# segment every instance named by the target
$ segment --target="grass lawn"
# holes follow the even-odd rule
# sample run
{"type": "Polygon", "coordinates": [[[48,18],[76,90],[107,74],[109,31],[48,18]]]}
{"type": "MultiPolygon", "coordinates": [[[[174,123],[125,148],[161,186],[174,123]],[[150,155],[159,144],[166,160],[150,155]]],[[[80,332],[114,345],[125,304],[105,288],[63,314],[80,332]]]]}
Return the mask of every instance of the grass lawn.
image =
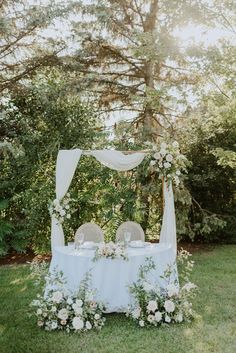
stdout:
{"type": "Polygon", "coordinates": [[[236,246],[230,245],[217,247],[210,251],[201,251],[192,256],[196,262],[192,279],[200,288],[200,292],[194,303],[194,307],[201,316],[198,320],[190,324],[178,324],[168,327],[145,329],[140,329],[123,315],[113,314],[108,316],[106,324],[103,330],[99,332],[89,332],[82,334],[68,334],[61,332],[46,332],[37,327],[35,317],[29,318],[29,304],[36,294],[36,290],[28,277],[29,273],[29,265],[9,265],[0,267],[0,353],[7,353],[100,353],[207,353],[236,353],[236,246]]]}

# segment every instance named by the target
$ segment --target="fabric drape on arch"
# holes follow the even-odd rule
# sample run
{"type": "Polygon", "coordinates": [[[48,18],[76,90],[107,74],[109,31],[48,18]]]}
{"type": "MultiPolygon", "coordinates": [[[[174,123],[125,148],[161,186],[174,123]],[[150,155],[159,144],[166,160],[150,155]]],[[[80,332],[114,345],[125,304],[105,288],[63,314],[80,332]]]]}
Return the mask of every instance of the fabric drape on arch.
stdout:
{"type": "MultiPolygon", "coordinates": [[[[60,150],[57,157],[56,174],[56,198],[60,200],[64,197],[68,190],[83,151],[79,149],[72,150],[60,150]]],[[[110,150],[94,150],[92,151],[86,151],[85,154],[93,156],[102,164],[114,170],[121,171],[128,171],[138,166],[143,160],[146,154],[145,152],[135,152],[131,154],[125,154],[120,151],[110,150]]],[[[172,246],[176,255],[176,230],[175,219],[174,202],[172,186],[171,183],[168,187],[167,182],[164,182],[164,199],[165,203],[161,233],[160,238],[160,243],[170,243],[172,246]]],[[[64,245],[64,234],[62,225],[52,216],[51,239],[51,245],[52,251],[55,246],[64,245]]]]}

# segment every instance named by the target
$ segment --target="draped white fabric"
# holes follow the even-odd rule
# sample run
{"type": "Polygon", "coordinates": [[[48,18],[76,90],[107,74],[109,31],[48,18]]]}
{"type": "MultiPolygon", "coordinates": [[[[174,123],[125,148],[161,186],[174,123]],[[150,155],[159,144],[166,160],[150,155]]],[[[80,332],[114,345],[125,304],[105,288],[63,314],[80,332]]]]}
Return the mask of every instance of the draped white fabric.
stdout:
{"type": "Polygon", "coordinates": [[[138,166],[143,160],[146,154],[144,153],[139,152],[131,154],[126,155],[119,151],[113,150],[95,150],[90,152],[90,154],[96,158],[99,162],[108,167],[115,170],[120,171],[127,171],[132,169],[138,166]]]}
{"type": "Polygon", "coordinates": [[[173,191],[171,182],[168,184],[165,180],[164,183],[164,209],[160,239],[160,243],[166,243],[171,244],[176,256],[177,250],[176,229],[176,222],[175,215],[174,200],[173,191]]]}
{"type": "MultiPolygon", "coordinates": [[[[60,200],[64,197],[67,192],[73,178],[74,174],[76,168],[82,153],[81,149],[75,149],[73,150],[60,150],[58,154],[56,168],[56,198],[60,200]]],[[[60,246],[64,245],[64,234],[62,225],[52,216],[51,227],[51,245],[52,251],[55,246],[60,246]]]]}
{"type": "Polygon", "coordinates": [[[79,149],[76,149],[72,150],[60,150],[58,154],[57,160],[56,171],[56,196],[59,200],[63,198],[65,195],[70,185],[73,178],[74,174],[76,168],[82,153],[83,152],[79,149]]]}
{"type": "MultiPolygon", "coordinates": [[[[60,150],[58,156],[56,170],[56,196],[59,200],[64,197],[71,183],[76,168],[81,156],[82,152],[79,148],[72,150],[60,150]]],[[[112,169],[119,171],[128,171],[138,166],[143,160],[146,154],[145,152],[138,152],[126,155],[119,151],[111,150],[96,150],[85,152],[86,155],[91,155],[104,165],[112,169]]],[[[177,251],[176,230],[176,226],[173,191],[171,182],[168,187],[167,182],[164,182],[164,198],[165,204],[164,208],[163,219],[160,237],[160,242],[171,244],[175,254],[177,251]]],[[[55,246],[60,246],[64,245],[64,235],[62,225],[58,223],[56,219],[52,217],[51,240],[52,251],[55,246]]]]}

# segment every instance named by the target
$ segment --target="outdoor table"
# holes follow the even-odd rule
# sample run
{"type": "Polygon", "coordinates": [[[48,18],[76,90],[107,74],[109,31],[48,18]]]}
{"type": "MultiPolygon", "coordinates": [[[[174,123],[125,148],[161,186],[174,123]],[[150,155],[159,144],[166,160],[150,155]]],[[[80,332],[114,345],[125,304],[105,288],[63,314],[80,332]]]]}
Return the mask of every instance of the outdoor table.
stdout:
{"type": "Polygon", "coordinates": [[[77,290],[81,281],[84,277],[87,271],[91,271],[91,287],[97,290],[96,299],[102,301],[107,306],[107,312],[124,312],[132,303],[132,298],[128,286],[137,281],[140,266],[144,264],[147,257],[151,257],[157,268],[151,272],[149,276],[148,281],[153,284],[157,284],[164,289],[168,283],[162,277],[169,264],[173,266],[172,280],[177,278],[177,274],[175,262],[175,254],[171,245],[167,244],[151,244],[141,248],[135,248],[127,247],[128,260],[116,259],[102,258],[94,262],[93,259],[95,250],[82,249],[76,250],[67,246],[57,246],[55,247],[50,267],[50,271],[56,269],[63,272],[66,283],[66,289],[73,292],[77,290]]]}

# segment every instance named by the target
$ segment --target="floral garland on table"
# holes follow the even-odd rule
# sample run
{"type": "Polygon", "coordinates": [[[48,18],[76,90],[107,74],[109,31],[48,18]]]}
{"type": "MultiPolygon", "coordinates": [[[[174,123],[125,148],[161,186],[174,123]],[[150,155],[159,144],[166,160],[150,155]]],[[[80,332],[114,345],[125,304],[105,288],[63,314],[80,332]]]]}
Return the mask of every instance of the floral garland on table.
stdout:
{"type": "Polygon", "coordinates": [[[58,199],[54,199],[49,206],[49,209],[50,215],[55,217],[59,222],[61,224],[63,223],[65,219],[69,219],[71,218],[71,214],[73,211],[69,205],[72,200],[69,193],[67,193],[64,198],[60,200],[58,199]]]}
{"type": "Polygon", "coordinates": [[[158,172],[160,176],[160,178],[165,177],[163,178],[169,182],[173,180],[178,187],[180,182],[180,178],[182,171],[187,172],[186,167],[187,160],[185,156],[180,153],[178,141],[174,141],[172,144],[162,143],[159,152],[156,145],[152,146],[153,152],[153,158],[150,162],[150,167],[158,172]]]}
{"type": "Polygon", "coordinates": [[[99,245],[95,251],[95,255],[94,256],[93,261],[97,261],[102,258],[119,259],[128,260],[128,256],[127,255],[125,246],[122,244],[117,244],[113,242],[111,242],[104,244],[105,243],[99,244],[99,245]]]}
{"type": "Polygon", "coordinates": [[[81,283],[78,292],[74,294],[71,294],[64,289],[65,282],[63,278],[63,274],[56,271],[46,277],[46,284],[51,286],[53,289],[48,292],[46,297],[42,294],[38,294],[36,300],[33,300],[31,304],[35,309],[34,315],[36,315],[38,326],[43,328],[48,331],[63,330],[67,332],[72,332],[87,331],[93,329],[100,329],[104,326],[105,320],[103,313],[106,309],[102,302],[97,302],[94,298],[95,292],[89,288],[90,276],[89,272],[86,274],[84,279],[81,283]]]}
{"type": "Polygon", "coordinates": [[[168,283],[165,289],[160,288],[159,286],[150,284],[146,279],[149,272],[155,269],[155,264],[151,258],[146,258],[145,264],[140,267],[139,274],[137,282],[130,286],[130,291],[135,300],[135,305],[128,310],[127,315],[137,322],[140,327],[153,326],[157,326],[162,324],[179,323],[186,321],[190,321],[197,315],[192,308],[192,303],[189,301],[194,297],[197,286],[188,280],[188,276],[193,266],[193,262],[188,260],[190,254],[185,251],[179,253],[180,262],[187,262],[184,271],[184,277],[187,282],[180,288],[177,282],[170,282],[171,270],[169,267],[165,272],[164,277],[168,283]]]}

